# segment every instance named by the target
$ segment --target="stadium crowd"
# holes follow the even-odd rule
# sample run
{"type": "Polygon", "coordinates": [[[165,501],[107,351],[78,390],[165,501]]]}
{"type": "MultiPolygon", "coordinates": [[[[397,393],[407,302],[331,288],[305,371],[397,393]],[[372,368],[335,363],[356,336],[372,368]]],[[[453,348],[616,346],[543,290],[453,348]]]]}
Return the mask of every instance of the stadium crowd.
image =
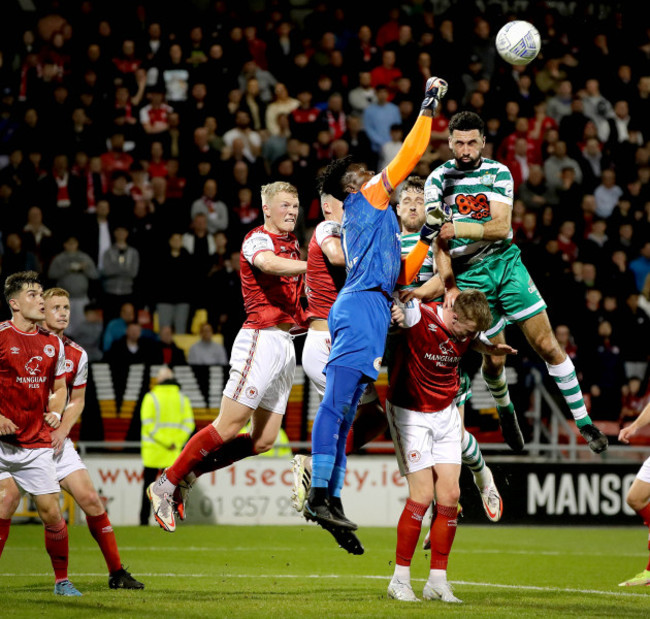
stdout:
{"type": "Polygon", "coordinates": [[[197,358],[223,359],[222,351],[209,351],[212,330],[223,334],[227,351],[244,319],[238,271],[242,237],[262,219],[259,187],[267,181],[285,180],[298,187],[302,210],[297,232],[304,252],[321,213],[314,178],[330,160],[352,154],[378,168],[392,159],[416,117],[423,86],[432,73],[446,78],[450,87],[427,150],[415,171],[423,177],[452,156],[446,140],[448,118],[461,108],[478,112],[487,124],[487,155],[508,165],[516,182],[513,228],[525,262],[547,303],[559,339],[580,370],[596,419],[636,416],[647,400],[650,321],[650,30],[631,8],[619,13],[607,3],[533,3],[516,14],[536,24],[542,36],[542,54],[529,66],[511,67],[498,58],[494,44],[495,32],[508,17],[507,2],[401,2],[380,13],[322,2],[275,2],[259,12],[224,0],[206,4],[207,9],[117,1],[107,5],[89,0],[77,3],[40,3],[38,13],[19,12],[4,21],[0,57],[0,283],[17,270],[36,269],[50,283],[70,291],[72,311],[70,335],[86,348],[92,360],[134,357],[151,363],[180,359],[171,334],[187,332],[196,309],[207,309],[208,323],[197,358]]]}

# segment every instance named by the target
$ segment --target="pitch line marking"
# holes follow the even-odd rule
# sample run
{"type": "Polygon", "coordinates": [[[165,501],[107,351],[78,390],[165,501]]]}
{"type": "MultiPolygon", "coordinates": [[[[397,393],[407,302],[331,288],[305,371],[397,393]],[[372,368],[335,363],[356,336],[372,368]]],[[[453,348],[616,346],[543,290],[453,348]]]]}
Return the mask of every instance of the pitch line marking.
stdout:
{"type": "MultiPolygon", "coordinates": [[[[463,586],[487,588],[495,588],[556,593],[594,594],[608,596],[641,598],[650,599],[649,595],[603,590],[536,586],[532,585],[520,585],[452,580],[451,584],[463,586]]],[[[297,579],[301,578],[316,579],[336,579],[349,578],[351,574],[222,574],[218,573],[208,574],[182,573],[138,573],[138,577],[191,578],[202,578],[217,579],[221,578],[244,579],[297,579]]],[[[42,573],[3,573],[2,577],[46,577],[51,576],[51,571],[42,573]]],[[[353,577],[361,579],[390,581],[391,575],[357,575],[353,577]]],[[[106,572],[96,573],[81,573],[71,572],[70,577],[101,577],[106,576],[106,572]]],[[[422,578],[412,578],[411,581],[422,582],[427,582],[422,578]]]]}

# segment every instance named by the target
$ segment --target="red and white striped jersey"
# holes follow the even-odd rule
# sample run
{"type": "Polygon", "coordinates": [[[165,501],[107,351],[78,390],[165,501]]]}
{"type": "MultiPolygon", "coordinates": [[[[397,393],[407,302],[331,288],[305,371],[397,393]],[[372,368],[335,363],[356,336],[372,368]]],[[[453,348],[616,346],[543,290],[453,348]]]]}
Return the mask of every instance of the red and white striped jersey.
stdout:
{"type": "Polygon", "coordinates": [[[19,428],[16,434],[0,437],[5,442],[31,449],[51,446],[49,427],[44,421],[44,414],[48,408],[49,397],[56,379],[62,377],[65,372],[65,355],[63,343],[56,335],[38,327],[33,331],[28,333],[20,330],[10,321],[0,323],[0,414],[9,419],[19,428]]]}
{"type": "Polygon", "coordinates": [[[309,243],[308,250],[307,270],[305,277],[305,290],[308,302],[307,318],[327,319],[330,310],[345,280],[345,267],[335,267],[330,264],[322,249],[322,245],[325,240],[333,237],[341,239],[341,224],[334,221],[326,220],[318,224],[309,243]]]}
{"type": "Polygon", "coordinates": [[[303,320],[303,311],[300,305],[300,295],[303,283],[303,276],[278,276],[264,273],[254,265],[255,258],[260,252],[271,251],[284,259],[300,260],[299,244],[297,238],[291,233],[278,235],[270,232],[262,226],[258,226],[247,234],[242,245],[240,260],[242,290],[245,309],[247,316],[243,328],[260,329],[284,323],[302,324],[303,320]]]}
{"type": "Polygon", "coordinates": [[[473,342],[472,338],[456,339],[444,324],[442,303],[419,304],[420,319],[413,327],[404,330],[399,339],[395,354],[395,360],[390,377],[387,398],[392,404],[411,410],[422,412],[438,412],[448,407],[456,397],[460,384],[459,374],[457,370],[461,358],[473,342]]]}

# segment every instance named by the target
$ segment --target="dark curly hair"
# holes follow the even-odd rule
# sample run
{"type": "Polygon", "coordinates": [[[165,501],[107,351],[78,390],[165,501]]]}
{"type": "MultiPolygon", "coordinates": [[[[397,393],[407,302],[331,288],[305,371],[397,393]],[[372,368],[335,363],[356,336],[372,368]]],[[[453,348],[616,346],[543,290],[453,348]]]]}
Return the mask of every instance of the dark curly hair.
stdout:
{"type": "Polygon", "coordinates": [[[463,111],[453,115],[449,123],[449,130],[450,136],[455,130],[460,131],[465,131],[478,130],[480,135],[484,135],[485,126],[484,122],[478,114],[470,111],[463,111]]]}
{"type": "Polygon", "coordinates": [[[324,170],[318,179],[318,190],[321,195],[330,195],[343,202],[349,193],[345,189],[344,178],[354,160],[350,155],[344,158],[333,160],[324,170]]]}

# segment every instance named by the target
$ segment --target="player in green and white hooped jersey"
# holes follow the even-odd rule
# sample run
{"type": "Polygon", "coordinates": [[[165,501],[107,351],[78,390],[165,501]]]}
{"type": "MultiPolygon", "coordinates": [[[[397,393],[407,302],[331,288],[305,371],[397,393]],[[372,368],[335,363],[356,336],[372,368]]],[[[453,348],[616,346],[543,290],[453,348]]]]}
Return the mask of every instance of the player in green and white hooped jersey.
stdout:
{"type": "MultiPolygon", "coordinates": [[[[475,483],[480,492],[485,512],[488,518],[496,523],[502,516],[502,501],[490,470],[486,465],[476,438],[464,428],[464,404],[471,396],[471,384],[468,376],[463,372],[460,387],[456,400],[463,424],[462,451],[462,463],[470,468],[473,474],[475,483]]],[[[412,176],[406,179],[401,186],[397,208],[397,213],[401,230],[401,246],[402,256],[407,255],[420,238],[419,233],[425,219],[424,194],[424,181],[420,177],[412,176]]],[[[430,249],[418,274],[410,284],[398,287],[402,299],[417,298],[421,300],[431,300],[442,296],[444,292],[442,282],[435,272],[434,250],[430,249]]]]}
{"type": "MultiPolygon", "coordinates": [[[[448,243],[448,252],[438,252],[436,262],[445,286],[445,303],[452,304],[460,289],[476,288],[486,293],[493,315],[493,325],[487,333],[493,343],[504,343],[503,329],[508,322],[516,322],[533,348],[546,363],[549,372],[558,386],[576,422],[581,434],[595,454],[607,450],[607,437],[592,423],[585,406],[573,363],[559,345],[553,333],[546,311],[546,305],[521,260],[520,251],[512,242],[513,234],[511,224],[513,197],[512,175],[506,166],[481,156],[485,143],[484,122],[476,113],[460,112],[453,116],[449,124],[449,144],[454,157],[431,173],[425,184],[425,201],[427,209],[443,201],[452,211],[452,221],[443,225],[439,238],[448,243]]],[[[496,401],[504,437],[514,451],[523,449],[523,440],[509,396],[505,375],[503,358],[484,356],[482,371],[488,387],[496,401]]]]}

